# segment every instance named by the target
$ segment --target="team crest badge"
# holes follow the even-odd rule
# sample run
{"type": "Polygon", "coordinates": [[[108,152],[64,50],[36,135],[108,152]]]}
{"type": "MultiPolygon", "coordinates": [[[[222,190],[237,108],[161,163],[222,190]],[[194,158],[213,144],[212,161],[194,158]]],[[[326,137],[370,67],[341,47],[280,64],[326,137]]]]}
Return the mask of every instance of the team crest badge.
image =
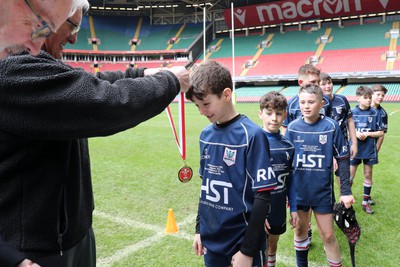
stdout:
{"type": "Polygon", "coordinates": [[[342,113],[342,109],[344,108],[341,107],[337,107],[335,108],[337,113],[337,114],[341,114],[342,113]]]}
{"type": "Polygon", "coordinates": [[[228,148],[225,148],[223,159],[224,162],[229,166],[235,164],[236,160],[237,150],[233,150],[228,148]]]}
{"type": "Polygon", "coordinates": [[[319,142],[323,145],[327,143],[327,135],[319,135],[319,142]]]}
{"type": "Polygon", "coordinates": [[[369,116],[368,118],[368,122],[371,123],[373,118],[369,116]]]}

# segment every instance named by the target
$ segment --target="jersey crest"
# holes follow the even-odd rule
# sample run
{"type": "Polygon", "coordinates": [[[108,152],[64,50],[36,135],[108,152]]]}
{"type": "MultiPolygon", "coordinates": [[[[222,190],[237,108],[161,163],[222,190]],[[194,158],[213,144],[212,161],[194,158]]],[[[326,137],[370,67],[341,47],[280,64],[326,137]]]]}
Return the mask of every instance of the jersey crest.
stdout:
{"type": "Polygon", "coordinates": [[[324,145],[325,144],[327,143],[327,135],[319,135],[319,140],[320,144],[324,145]]]}
{"type": "Polygon", "coordinates": [[[224,153],[223,157],[223,161],[229,166],[235,164],[236,160],[236,158],[237,150],[234,150],[227,148],[226,147],[224,153]]]}

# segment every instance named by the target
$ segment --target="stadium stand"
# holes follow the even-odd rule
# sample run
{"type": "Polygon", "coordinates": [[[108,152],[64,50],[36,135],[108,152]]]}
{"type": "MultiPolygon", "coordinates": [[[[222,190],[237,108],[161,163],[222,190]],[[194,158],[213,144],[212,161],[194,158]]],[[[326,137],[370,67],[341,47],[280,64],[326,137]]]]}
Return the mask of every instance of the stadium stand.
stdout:
{"type": "Polygon", "coordinates": [[[328,73],[339,72],[355,72],[355,73],[363,71],[384,71],[386,68],[386,60],[382,58],[382,54],[386,51],[386,47],[373,47],[371,48],[345,49],[337,50],[333,50],[323,51],[321,55],[322,58],[320,62],[317,67],[328,73]]]}
{"type": "Polygon", "coordinates": [[[186,23],[185,22],[183,31],[177,37],[177,38],[176,42],[172,45],[171,49],[187,49],[193,42],[193,41],[201,35],[203,30],[203,24],[201,23],[196,23],[198,24],[192,23],[186,23]]]}
{"type": "Polygon", "coordinates": [[[285,87],[281,86],[261,86],[257,87],[241,87],[235,90],[236,96],[236,101],[239,102],[258,102],[261,96],[267,93],[273,91],[277,91],[279,92],[285,87]]]}
{"type": "Polygon", "coordinates": [[[138,22],[138,18],[125,16],[93,16],[93,20],[96,36],[101,42],[101,44],[97,46],[99,50],[110,50],[129,51],[131,47],[130,42],[134,35],[138,22]]]}
{"type": "MultiPolygon", "coordinates": [[[[385,97],[385,102],[396,102],[400,101],[400,84],[398,83],[380,83],[388,89],[388,91],[385,97]]],[[[357,101],[357,99],[355,95],[356,89],[360,86],[366,86],[370,87],[374,84],[367,83],[369,84],[361,83],[357,83],[353,84],[347,84],[342,90],[338,91],[338,93],[344,95],[350,101],[348,102],[353,102],[357,101]]]]}
{"type": "MultiPolygon", "coordinates": [[[[292,85],[299,67],[306,63],[312,63],[323,71],[341,79],[343,84],[350,83],[342,88],[340,83],[333,88],[344,95],[351,101],[355,101],[354,90],[360,84],[351,84],[364,78],[365,72],[385,76],[389,71],[400,72],[400,58],[397,44],[398,40],[399,18],[384,19],[378,17],[371,19],[359,19],[349,20],[339,23],[334,21],[297,26],[291,25],[239,33],[235,34],[235,67],[232,66],[232,42],[229,33],[217,35],[213,31],[213,38],[208,39],[206,58],[216,60],[226,65],[237,78],[263,80],[266,76],[269,81],[292,81],[284,86],[266,85],[246,86],[237,88],[237,101],[252,101],[268,91],[279,89],[288,99],[297,93],[298,87],[292,85]]],[[[201,62],[204,56],[200,53],[198,57],[192,58],[189,51],[181,57],[180,53],[192,47],[202,36],[203,24],[187,22],[175,24],[170,23],[152,24],[149,17],[108,16],[90,14],[90,16],[84,16],[77,44],[66,46],[66,50],[71,53],[68,63],[72,66],[80,66],[91,72],[98,70],[103,71],[123,70],[132,64],[136,67],[170,67],[178,65],[188,65],[190,61],[201,62]],[[96,46],[91,43],[91,38],[97,38],[96,46]],[[108,55],[114,52],[121,53],[120,56],[108,55]],[[81,55],[82,51],[88,51],[86,55],[81,55]],[[98,62],[96,70],[94,66],[95,61],[98,62]],[[73,54],[77,50],[77,55],[73,54]]],[[[387,83],[388,93],[385,101],[399,101],[399,87],[394,83],[387,83]]]]}

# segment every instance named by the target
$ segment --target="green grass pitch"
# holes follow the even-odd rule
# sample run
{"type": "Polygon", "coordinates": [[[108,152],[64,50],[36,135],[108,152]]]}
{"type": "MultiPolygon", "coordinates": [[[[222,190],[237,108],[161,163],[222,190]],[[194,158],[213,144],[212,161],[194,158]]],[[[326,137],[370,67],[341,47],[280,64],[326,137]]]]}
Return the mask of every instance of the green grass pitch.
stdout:
{"type": "MultiPolygon", "coordinates": [[[[95,208],[93,227],[96,235],[97,251],[97,262],[99,267],[112,266],[151,266],[182,267],[203,266],[203,258],[195,255],[192,249],[192,242],[194,234],[194,228],[201,182],[198,176],[199,161],[198,148],[198,137],[201,130],[209,123],[207,119],[199,115],[198,110],[191,102],[186,107],[187,143],[187,164],[193,168],[194,176],[190,182],[182,183],[177,179],[178,171],[183,164],[165,112],[127,131],[110,136],[90,139],[91,164],[93,177],[95,208]],[[173,209],[179,232],[175,234],[164,234],[169,207],[173,209]]],[[[400,255],[398,245],[400,238],[398,227],[400,204],[398,194],[400,180],[397,172],[400,164],[400,103],[383,103],[389,115],[389,129],[379,156],[380,163],[374,167],[372,196],[376,202],[374,215],[365,214],[361,208],[362,192],[362,166],[359,167],[353,188],[353,193],[357,201],[355,207],[358,220],[362,230],[361,237],[356,247],[356,258],[357,266],[400,266],[400,255]]],[[[293,230],[288,228],[278,244],[277,266],[295,266],[295,260],[293,244],[293,230]]],[[[314,234],[309,256],[310,266],[328,266],[315,223],[313,223],[314,234]]],[[[237,110],[261,125],[257,115],[258,103],[237,103],[237,110]]],[[[351,266],[347,240],[340,230],[336,228],[336,235],[339,241],[344,266],[351,266]]],[[[176,124],[178,119],[177,104],[170,104],[176,124]]]]}

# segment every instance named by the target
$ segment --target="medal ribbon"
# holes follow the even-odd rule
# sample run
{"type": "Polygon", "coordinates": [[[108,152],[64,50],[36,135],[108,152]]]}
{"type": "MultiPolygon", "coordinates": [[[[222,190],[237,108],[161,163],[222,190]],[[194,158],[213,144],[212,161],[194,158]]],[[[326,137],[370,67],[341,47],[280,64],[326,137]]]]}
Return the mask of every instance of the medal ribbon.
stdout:
{"type": "Polygon", "coordinates": [[[173,134],[179,151],[185,165],[187,164],[185,163],[186,157],[186,141],[185,120],[185,111],[184,107],[185,95],[183,92],[181,92],[178,100],[179,112],[179,139],[176,130],[175,125],[171,111],[169,105],[166,109],[167,114],[173,134]]]}

